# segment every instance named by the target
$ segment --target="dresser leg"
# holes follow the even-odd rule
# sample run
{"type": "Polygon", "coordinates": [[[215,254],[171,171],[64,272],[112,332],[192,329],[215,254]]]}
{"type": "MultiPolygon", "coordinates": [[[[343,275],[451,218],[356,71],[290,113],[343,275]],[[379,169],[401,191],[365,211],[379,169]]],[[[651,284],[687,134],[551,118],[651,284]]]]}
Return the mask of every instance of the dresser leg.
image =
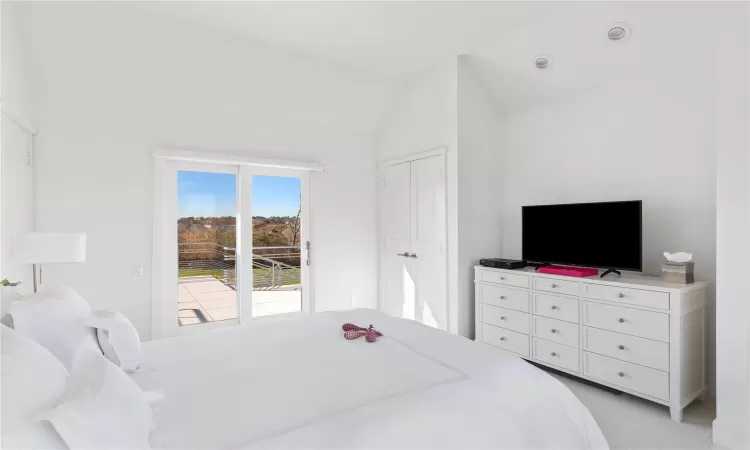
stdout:
{"type": "Polygon", "coordinates": [[[676,422],[682,422],[682,412],[683,412],[682,408],[678,407],[670,407],[671,419],[676,422]]]}

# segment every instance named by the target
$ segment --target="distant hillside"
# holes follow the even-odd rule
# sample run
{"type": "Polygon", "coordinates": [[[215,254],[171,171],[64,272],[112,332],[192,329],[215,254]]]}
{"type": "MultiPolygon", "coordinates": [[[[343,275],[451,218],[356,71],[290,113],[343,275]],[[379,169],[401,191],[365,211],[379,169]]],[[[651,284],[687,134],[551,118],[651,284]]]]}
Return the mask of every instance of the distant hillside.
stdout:
{"type": "MultiPolygon", "coordinates": [[[[178,243],[212,242],[227,247],[236,247],[236,217],[186,217],[178,219],[178,243]]],[[[288,246],[299,245],[300,220],[299,212],[297,216],[280,217],[276,216],[268,217],[256,216],[252,217],[253,229],[253,247],[288,246]]]]}

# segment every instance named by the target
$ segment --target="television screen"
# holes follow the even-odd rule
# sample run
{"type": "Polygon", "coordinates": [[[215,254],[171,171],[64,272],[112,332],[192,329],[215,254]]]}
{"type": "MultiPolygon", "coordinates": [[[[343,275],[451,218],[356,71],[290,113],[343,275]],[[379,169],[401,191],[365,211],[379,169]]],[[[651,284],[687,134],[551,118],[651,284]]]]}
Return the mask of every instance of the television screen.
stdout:
{"type": "Polygon", "coordinates": [[[622,201],[615,202],[546,205],[526,206],[522,207],[522,259],[532,262],[586,267],[642,271],[642,223],[642,201],[622,201]]]}

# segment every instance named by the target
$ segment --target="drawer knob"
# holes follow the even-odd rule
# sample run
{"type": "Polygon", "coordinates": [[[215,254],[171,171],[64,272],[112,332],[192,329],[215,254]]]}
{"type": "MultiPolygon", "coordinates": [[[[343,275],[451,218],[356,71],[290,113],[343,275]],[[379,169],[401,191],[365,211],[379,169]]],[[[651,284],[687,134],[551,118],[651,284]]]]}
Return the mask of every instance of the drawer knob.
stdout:
{"type": "Polygon", "coordinates": [[[624,323],[625,319],[623,318],[619,318],[618,321],[620,323],[624,323]]]}
{"type": "Polygon", "coordinates": [[[624,298],[625,296],[625,294],[621,293],[619,293],[618,296],[620,298],[624,298]]]}
{"type": "Polygon", "coordinates": [[[551,329],[551,331],[553,334],[558,332],[557,331],[556,329],[555,329],[551,329]]]}
{"type": "Polygon", "coordinates": [[[557,285],[553,283],[552,285],[551,283],[551,287],[553,288],[557,288],[558,286],[557,285]]]}
{"type": "Polygon", "coordinates": [[[506,279],[504,277],[500,277],[500,280],[503,281],[506,279]]]}
{"type": "Polygon", "coordinates": [[[624,372],[620,372],[619,371],[618,376],[623,377],[625,376],[625,373],[624,372]]]}
{"type": "Polygon", "coordinates": [[[507,339],[504,337],[500,337],[500,341],[504,341],[507,339]]]}
{"type": "Polygon", "coordinates": [[[624,350],[625,348],[625,346],[621,345],[619,345],[618,348],[620,350],[624,350]]]}
{"type": "Polygon", "coordinates": [[[500,319],[501,320],[506,320],[506,317],[505,316],[501,316],[500,319]]]}
{"type": "Polygon", "coordinates": [[[504,296],[500,296],[501,301],[502,300],[505,300],[507,298],[504,296]]]}
{"type": "Polygon", "coordinates": [[[554,357],[558,355],[557,354],[556,352],[552,352],[551,355],[552,356],[554,357]]]}
{"type": "Polygon", "coordinates": [[[553,305],[551,307],[552,310],[556,310],[559,309],[557,306],[553,305]]]}

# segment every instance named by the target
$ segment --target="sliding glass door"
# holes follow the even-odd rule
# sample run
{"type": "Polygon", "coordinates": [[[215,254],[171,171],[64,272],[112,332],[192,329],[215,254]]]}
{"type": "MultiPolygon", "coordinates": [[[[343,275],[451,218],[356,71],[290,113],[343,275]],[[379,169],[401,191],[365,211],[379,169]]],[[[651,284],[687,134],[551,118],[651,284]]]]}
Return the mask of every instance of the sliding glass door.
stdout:
{"type": "Polygon", "coordinates": [[[310,260],[308,171],[300,170],[164,161],[159,180],[163,192],[155,206],[158,221],[163,222],[159,233],[167,242],[155,242],[155,264],[162,264],[168,269],[162,272],[162,305],[155,312],[155,320],[160,320],[163,337],[247,322],[256,318],[310,311],[310,260]]]}
{"type": "Polygon", "coordinates": [[[242,267],[240,284],[248,289],[242,289],[242,316],[256,318],[290,313],[310,311],[310,257],[308,171],[244,166],[240,168],[241,211],[249,211],[249,216],[243,215],[241,240],[242,246],[240,260],[242,267]]]}
{"type": "Polygon", "coordinates": [[[238,201],[238,172],[236,167],[194,165],[188,166],[184,165],[177,169],[177,214],[178,276],[177,280],[178,314],[177,320],[179,326],[197,325],[222,321],[238,321],[238,302],[236,272],[236,264],[238,201]]]}
{"type": "Polygon", "coordinates": [[[302,311],[302,233],[303,223],[302,210],[301,179],[297,177],[265,175],[252,175],[252,238],[253,304],[252,315],[256,317],[302,311]]]}

